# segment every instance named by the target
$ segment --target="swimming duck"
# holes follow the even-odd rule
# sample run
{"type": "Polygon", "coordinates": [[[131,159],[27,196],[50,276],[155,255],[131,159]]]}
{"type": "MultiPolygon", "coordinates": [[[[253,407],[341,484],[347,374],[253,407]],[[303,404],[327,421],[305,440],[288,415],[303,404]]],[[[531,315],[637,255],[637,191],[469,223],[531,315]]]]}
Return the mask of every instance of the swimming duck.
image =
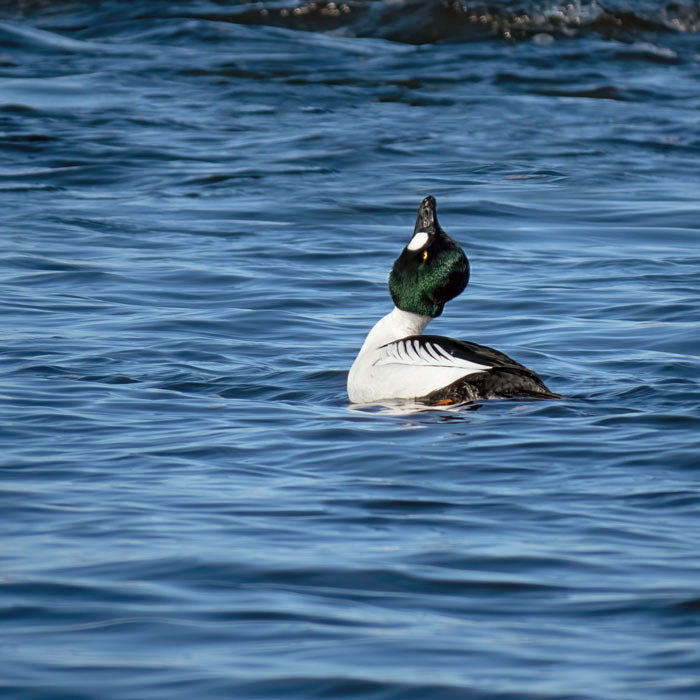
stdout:
{"type": "Polygon", "coordinates": [[[441,315],[445,303],[459,295],[467,286],[469,279],[469,261],[460,246],[442,230],[438,222],[434,196],[427,196],[420,205],[413,235],[394,264],[389,279],[389,288],[395,308],[376,323],[369,333],[349,372],[347,388],[349,398],[352,403],[375,403],[383,400],[412,399],[427,405],[451,405],[482,399],[505,398],[557,398],[534,372],[497,350],[478,344],[435,335],[421,335],[424,329],[431,320],[441,315]]]}

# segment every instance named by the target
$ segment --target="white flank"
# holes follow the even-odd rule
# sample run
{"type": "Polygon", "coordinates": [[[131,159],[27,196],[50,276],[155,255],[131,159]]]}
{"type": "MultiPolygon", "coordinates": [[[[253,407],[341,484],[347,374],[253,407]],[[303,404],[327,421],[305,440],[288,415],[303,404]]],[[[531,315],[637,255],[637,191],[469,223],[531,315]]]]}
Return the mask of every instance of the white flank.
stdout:
{"type": "Polygon", "coordinates": [[[415,341],[403,341],[407,336],[420,335],[431,318],[395,309],[378,321],[368,335],[349,372],[347,387],[350,401],[354,403],[370,403],[396,399],[412,399],[426,395],[476,371],[488,371],[490,367],[454,357],[435,344],[430,342],[422,344],[415,341]]]}

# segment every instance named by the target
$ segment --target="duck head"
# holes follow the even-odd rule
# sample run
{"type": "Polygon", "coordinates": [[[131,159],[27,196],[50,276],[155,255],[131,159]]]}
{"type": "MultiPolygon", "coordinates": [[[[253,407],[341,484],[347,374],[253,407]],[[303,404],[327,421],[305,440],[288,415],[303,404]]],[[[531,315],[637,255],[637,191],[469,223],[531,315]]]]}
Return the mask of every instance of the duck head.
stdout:
{"type": "Polygon", "coordinates": [[[389,280],[389,288],[395,306],[401,310],[434,318],[440,316],[445,303],[457,296],[466,288],[469,278],[469,265],[467,257],[459,245],[442,230],[437,219],[435,198],[429,195],[422,202],[419,208],[413,236],[393,265],[389,280]]]}

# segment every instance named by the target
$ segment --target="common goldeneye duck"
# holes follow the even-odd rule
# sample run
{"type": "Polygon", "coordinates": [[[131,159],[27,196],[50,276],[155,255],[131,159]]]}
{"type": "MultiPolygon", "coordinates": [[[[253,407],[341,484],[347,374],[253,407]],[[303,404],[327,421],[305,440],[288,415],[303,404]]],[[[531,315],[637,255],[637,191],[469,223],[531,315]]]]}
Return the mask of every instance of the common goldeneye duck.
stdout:
{"type": "Polygon", "coordinates": [[[441,314],[445,303],[459,295],[467,286],[469,279],[469,265],[467,257],[459,245],[442,230],[437,219],[434,196],[427,196],[420,205],[413,236],[394,264],[389,279],[389,288],[395,308],[375,324],[366,339],[349,372],[347,388],[349,398],[352,403],[375,403],[383,400],[410,399],[429,405],[446,405],[491,398],[556,398],[535,373],[501,352],[485,346],[435,335],[420,335],[427,324],[441,314]]]}

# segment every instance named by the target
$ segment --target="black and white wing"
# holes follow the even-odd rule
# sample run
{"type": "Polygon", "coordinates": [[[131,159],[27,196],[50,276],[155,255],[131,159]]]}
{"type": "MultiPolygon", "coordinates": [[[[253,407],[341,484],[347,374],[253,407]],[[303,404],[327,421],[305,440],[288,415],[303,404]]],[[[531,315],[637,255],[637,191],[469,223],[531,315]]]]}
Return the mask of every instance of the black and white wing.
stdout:
{"type": "Polygon", "coordinates": [[[382,346],[379,358],[374,362],[374,366],[389,365],[400,365],[418,367],[448,368],[464,370],[464,374],[487,371],[496,366],[521,366],[504,354],[487,347],[439,336],[427,335],[407,337],[382,346]]]}
{"type": "Polygon", "coordinates": [[[430,370],[442,384],[422,394],[422,399],[430,405],[437,405],[492,398],[534,397],[539,398],[560,398],[557,394],[552,393],[535,373],[503,353],[489,347],[444,337],[427,335],[423,336],[410,336],[380,347],[381,355],[374,365],[384,365],[411,371],[417,375],[424,369],[430,370]],[[457,377],[447,378],[445,373],[457,369],[457,377]]]}

